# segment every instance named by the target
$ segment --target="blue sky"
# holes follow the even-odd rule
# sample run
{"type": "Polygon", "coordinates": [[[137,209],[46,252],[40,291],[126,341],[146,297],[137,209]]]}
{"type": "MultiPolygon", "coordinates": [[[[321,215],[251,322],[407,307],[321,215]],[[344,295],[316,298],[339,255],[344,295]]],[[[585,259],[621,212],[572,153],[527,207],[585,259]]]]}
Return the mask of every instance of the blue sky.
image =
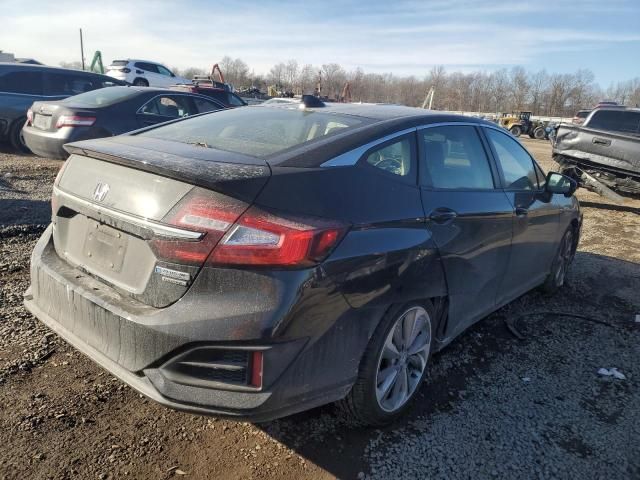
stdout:
{"type": "Polygon", "coordinates": [[[640,0],[558,0],[544,1],[459,0],[333,1],[310,2],[172,0],[142,1],[110,0],[98,3],[87,0],[0,0],[0,49],[20,56],[33,57],[50,64],[79,59],[78,28],[84,27],[86,57],[90,59],[94,50],[101,50],[106,61],[118,58],[144,58],[183,68],[192,66],[205,68],[226,55],[243,58],[256,72],[265,73],[275,63],[293,58],[302,63],[320,64],[338,62],[348,69],[360,67],[369,72],[391,72],[398,75],[424,76],[433,65],[444,65],[448,71],[493,70],[520,64],[531,71],[544,68],[551,72],[571,72],[581,68],[591,69],[603,88],[612,82],[640,76],[640,0]]]}

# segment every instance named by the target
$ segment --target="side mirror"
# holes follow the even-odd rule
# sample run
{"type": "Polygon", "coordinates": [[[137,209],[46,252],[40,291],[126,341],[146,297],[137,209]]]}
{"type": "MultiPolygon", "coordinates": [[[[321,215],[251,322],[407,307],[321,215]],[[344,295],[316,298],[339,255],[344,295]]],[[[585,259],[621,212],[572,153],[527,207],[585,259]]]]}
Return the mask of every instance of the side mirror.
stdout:
{"type": "Polygon", "coordinates": [[[553,172],[549,172],[547,175],[546,180],[545,190],[550,193],[555,194],[562,194],[566,197],[572,196],[575,192],[578,186],[576,181],[565,175],[553,172]]]}

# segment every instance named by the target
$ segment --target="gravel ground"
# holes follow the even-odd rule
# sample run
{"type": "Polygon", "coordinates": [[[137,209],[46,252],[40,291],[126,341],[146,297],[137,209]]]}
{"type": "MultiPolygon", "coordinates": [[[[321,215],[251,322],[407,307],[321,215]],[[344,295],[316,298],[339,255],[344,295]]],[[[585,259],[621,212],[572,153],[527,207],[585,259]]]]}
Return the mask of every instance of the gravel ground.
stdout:
{"type": "MultiPolygon", "coordinates": [[[[586,215],[582,241],[565,289],[551,298],[533,291],[479,323],[435,357],[413,412],[404,420],[384,429],[357,429],[347,425],[330,405],[261,426],[171,412],[145,399],[77,353],[31,317],[22,306],[21,294],[28,287],[28,255],[49,217],[48,199],[60,162],[13,154],[0,148],[0,443],[0,479],[231,478],[567,478],[640,479],[640,325],[633,322],[640,309],[640,199],[616,206],[590,192],[578,191],[586,215]],[[624,380],[598,375],[598,369],[615,367],[624,374],[624,380]],[[507,327],[505,320],[522,336],[519,340],[507,327]]],[[[546,169],[553,169],[547,142],[524,141],[546,169]]]]}

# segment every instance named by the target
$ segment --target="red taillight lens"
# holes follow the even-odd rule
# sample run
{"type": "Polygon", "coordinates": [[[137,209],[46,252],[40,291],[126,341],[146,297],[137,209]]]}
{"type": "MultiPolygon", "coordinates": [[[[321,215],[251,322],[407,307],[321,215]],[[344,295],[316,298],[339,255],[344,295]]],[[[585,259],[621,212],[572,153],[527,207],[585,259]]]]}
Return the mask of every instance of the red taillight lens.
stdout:
{"type": "Polygon", "coordinates": [[[277,266],[309,266],[323,260],[337,244],[347,230],[346,225],[320,219],[300,218],[277,216],[252,206],[240,218],[215,248],[208,262],[214,264],[277,266]]]}
{"type": "Polygon", "coordinates": [[[177,241],[157,239],[152,241],[151,245],[155,252],[157,257],[164,261],[188,264],[201,265],[209,255],[217,243],[246,209],[249,205],[238,200],[213,192],[198,188],[194,188],[189,194],[185,196],[163,220],[163,222],[192,231],[204,233],[202,239],[195,241],[177,241]]]}
{"type": "Polygon", "coordinates": [[[56,124],[56,128],[59,128],[67,126],[73,127],[82,126],[91,126],[95,123],[96,119],[95,117],[73,116],[66,116],[64,115],[59,117],[56,124]]]}
{"type": "Polygon", "coordinates": [[[121,71],[124,73],[130,73],[131,71],[130,69],[125,67],[126,68],[122,68],[121,71]]]}
{"type": "Polygon", "coordinates": [[[32,124],[33,120],[33,112],[30,108],[27,112],[27,124],[30,125],[32,124]]]}

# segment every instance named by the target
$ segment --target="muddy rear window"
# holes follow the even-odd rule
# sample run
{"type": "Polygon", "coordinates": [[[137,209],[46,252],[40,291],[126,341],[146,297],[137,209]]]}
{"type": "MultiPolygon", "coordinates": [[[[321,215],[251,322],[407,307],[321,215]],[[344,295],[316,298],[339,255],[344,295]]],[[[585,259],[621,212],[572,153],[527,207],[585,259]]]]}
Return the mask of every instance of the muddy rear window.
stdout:
{"type": "Polygon", "coordinates": [[[156,128],[139,134],[145,136],[223,150],[263,158],[312,141],[334,135],[362,125],[369,121],[365,118],[307,110],[266,107],[243,107],[235,109],[199,116],[156,128]]]}
{"type": "Polygon", "coordinates": [[[118,86],[113,86],[99,89],[75,95],[62,101],[69,104],[97,107],[111,105],[133,96],[139,94],[139,91],[133,88],[118,86]]]}

